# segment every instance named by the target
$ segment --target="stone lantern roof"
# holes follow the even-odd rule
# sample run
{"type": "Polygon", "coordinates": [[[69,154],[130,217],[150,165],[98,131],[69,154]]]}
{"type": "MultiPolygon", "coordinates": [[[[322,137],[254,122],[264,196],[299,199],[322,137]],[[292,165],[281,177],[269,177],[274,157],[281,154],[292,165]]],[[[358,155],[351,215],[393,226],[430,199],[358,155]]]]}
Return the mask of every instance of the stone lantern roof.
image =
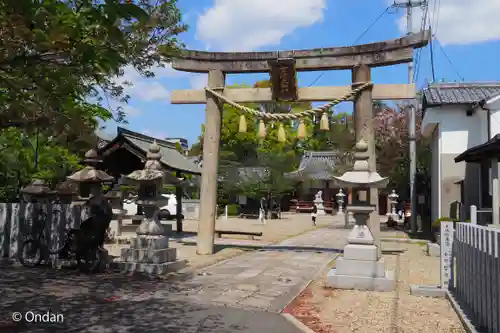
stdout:
{"type": "Polygon", "coordinates": [[[85,154],[85,158],[82,164],[88,165],[81,170],[72,175],[67,177],[68,180],[80,183],[101,183],[113,181],[114,177],[110,176],[105,172],[101,170],[96,169],[96,167],[101,161],[96,150],[92,149],[85,154]]]}
{"type": "Polygon", "coordinates": [[[30,184],[22,189],[21,188],[21,193],[34,196],[47,196],[55,193],[53,192],[46,184],[43,180],[35,179],[30,183],[30,184]]]}
{"type": "Polygon", "coordinates": [[[354,147],[355,153],[354,155],[355,161],[352,171],[345,172],[341,177],[333,177],[334,182],[340,187],[355,188],[385,188],[390,180],[386,177],[382,177],[375,171],[369,171],[368,158],[369,160],[368,149],[368,145],[364,140],[360,140],[354,147]]]}
{"type": "Polygon", "coordinates": [[[165,177],[165,173],[162,171],[162,167],[160,162],[161,158],[160,149],[155,140],[150,146],[148,150],[147,156],[147,160],[143,169],[141,170],[136,170],[129,174],[125,176],[125,178],[139,183],[154,182],[158,182],[162,181],[165,177]]]}

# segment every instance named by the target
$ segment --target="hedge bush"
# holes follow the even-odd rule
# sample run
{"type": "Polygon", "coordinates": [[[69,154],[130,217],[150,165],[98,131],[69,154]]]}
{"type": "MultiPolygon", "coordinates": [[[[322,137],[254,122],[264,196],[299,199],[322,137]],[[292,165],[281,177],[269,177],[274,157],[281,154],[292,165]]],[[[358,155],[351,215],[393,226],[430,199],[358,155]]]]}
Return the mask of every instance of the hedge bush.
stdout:
{"type": "Polygon", "coordinates": [[[228,207],[227,212],[228,210],[228,216],[238,216],[240,213],[240,205],[238,204],[231,204],[226,207],[228,207]]]}
{"type": "Polygon", "coordinates": [[[460,221],[456,219],[453,219],[449,217],[441,217],[433,221],[431,225],[433,229],[439,229],[441,224],[441,222],[452,222],[455,224],[458,222],[470,223],[470,220],[468,219],[464,221],[460,221]]]}

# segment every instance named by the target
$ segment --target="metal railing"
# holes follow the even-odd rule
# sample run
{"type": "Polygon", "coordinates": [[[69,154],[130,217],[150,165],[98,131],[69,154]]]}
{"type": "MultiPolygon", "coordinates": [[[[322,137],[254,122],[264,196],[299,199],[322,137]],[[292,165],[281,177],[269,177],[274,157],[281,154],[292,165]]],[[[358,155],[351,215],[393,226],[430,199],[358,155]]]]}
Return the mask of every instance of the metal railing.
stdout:
{"type": "Polygon", "coordinates": [[[489,332],[493,333],[500,332],[500,229],[496,229],[467,223],[457,223],[453,243],[453,260],[452,277],[450,283],[450,290],[461,307],[480,332],[489,332]]]}

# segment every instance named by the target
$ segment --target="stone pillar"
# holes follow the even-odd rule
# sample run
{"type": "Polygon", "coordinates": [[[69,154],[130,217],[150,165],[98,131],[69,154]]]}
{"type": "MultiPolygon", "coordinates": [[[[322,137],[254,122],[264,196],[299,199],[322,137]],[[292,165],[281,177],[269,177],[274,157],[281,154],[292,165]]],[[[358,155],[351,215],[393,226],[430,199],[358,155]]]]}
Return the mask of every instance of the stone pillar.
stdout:
{"type": "Polygon", "coordinates": [[[386,215],[389,217],[392,216],[392,204],[390,198],[389,200],[389,195],[387,195],[386,198],[386,203],[387,211],[386,215]]]}
{"type": "Polygon", "coordinates": [[[491,172],[492,178],[491,176],[492,208],[492,223],[491,227],[500,228],[500,201],[499,194],[500,196],[499,189],[499,174],[498,159],[493,158],[491,161],[491,172]]]}
{"type": "MultiPolygon", "coordinates": [[[[182,196],[183,192],[182,189],[182,185],[177,185],[176,188],[176,203],[177,201],[176,210],[176,232],[178,233],[182,233],[183,231],[183,224],[182,203],[182,196]]],[[[182,178],[182,173],[179,171],[176,172],[176,177],[178,178],[182,178]]]]}
{"type": "MultiPolygon", "coordinates": [[[[376,171],[375,140],[372,91],[370,87],[361,91],[354,100],[355,141],[364,140],[368,145],[368,160],[369,170],[372,172],[376,171]]],[[[380,223],[378,216],[378,190],[373,188],[370,192],[370,204],[375,206],[375,211],[377,215],[377,219],[370,217],[369,226],[375,241],[375,245],[379,245],[380,223]]],[[[366,65],[360,65],[353,68],[352,75],[352,85],[354,89],[361,84],[371,81],[371,69],[366,65]]]]}
{"type": "MultiPolygon", "coordinates": [[[[370,171],[376,171],[375,141],[374,124],[373,117],[374,119],[373,109],[372,88],[366,88],[360,92],[353,102],[354,106],[354,114],[353,112],[355,127],[355,141],[357,142],[362,139],[368,143],[369,162],[370,171]]],[[[371,69],[366,65],[360,65],[353,68],[352,73],[352,86],[355,88],[364,83],[371,81],[371,69]]],[[[376,207],[376,211],[378,212],[378,190],[375,189],[371,192],[370,203],[376,207]]]]}
{"type": "MultiPolygon", "coordinates": [[[[223,104],[218,98],[207,92],[205,132],[203,139],[203,160],[200,201],[200,216],[198,225],[197,248],[197,254],[202,255],[214,254],[214,239],[216,216],[216,208],[218,168],[223,104]]],[[[223,72],[219,70],[213,70],[208,73],[208,87],[215,89],[223,87],[225,83],[225,76],[223,72]]]]}

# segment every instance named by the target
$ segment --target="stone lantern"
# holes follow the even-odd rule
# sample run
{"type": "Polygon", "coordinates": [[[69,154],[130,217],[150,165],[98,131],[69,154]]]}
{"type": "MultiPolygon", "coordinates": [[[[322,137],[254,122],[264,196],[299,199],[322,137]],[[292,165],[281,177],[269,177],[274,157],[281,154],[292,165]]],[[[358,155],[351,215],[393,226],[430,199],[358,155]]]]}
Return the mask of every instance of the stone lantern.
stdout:
{"type": "Polygon", "coordinates": [[[336,197],[338,208],[337,215],[339,216],[343,216],[344,214],[343,210],[343,206],[345,195],[342,189],[339,189],[338,194],[337,192],[336,197]]]}
{"type": "Polygon", "coordinates": [[[56,188],[56,195],[59,200],[61,204],[71,204],[73,200],[77,198],[78,194],[78,184],[74,182],[69,180],[65,180],[57,185],[56,188]]]}
{"type": "Polygon", "coordinates": [[[361,139],[355,146],[355,160],[353,171],[346,172],[340,177],[334,177],[334,180],[339,187],[348,187],[353,189],[354,193],[352,205],[348,205],[346,210],[353,213],[356,224],[348,236],[348,244],[344,249],[344,256],[336,260],[336,267],[329,272],[327,278],[327,285],[339,289],[350,289],[384,291],[394,290],[395,286],[394,273],[385,270],[384,258],[379,258],[379,252],[372,232],[367,224],[371,216],[376,217],[376,223],[371,223],[372,228],[379,228],[380,222],[378,215],[373,216],[376,207],[370,203],[370,190],[378,188],[385,188],[388,182],[388,178],[383,178],[375,171],[369,171],[368,158],[368,144],[361,139]]]}
{"type": "MultiPolygon", "coordinates": [[[[49,188],[43,180],[35,179],[27,186],[20,190],[22,198],[25,202],[32,203],[33,205],[27,207],[27,215],[30,215],[32,218],[30,228],[31,226],[31,233],[36,231],[32,228],[40,222],[40,210],[46,211],[44,213],[50,214],[48,207],[43,208],[53,197],[54,192],[49,188]]],[[[33,233],[31,236],[35,236],[33,233]]],[[[47,223],[48,221],[44,221],[47,223]]]]}
{"type": "Polygon", "coordinates": [[[399,196],[394,189],[388,196],[389,201],[390,199],[391,209],[391,214],[390,214],[394,220],[398,220],[398,218],[396,210],[396,205],[398,201],[399,196]]]}
{"type": "Polygon", "coordinates": [[[96,149],[90,149],[85,155],[85,159],[81,163],[87,166],[72,175],[67,177],[67,179],[77,183],[79,188],[79,199],[83,201],[89,198],[94,193],[102,191],[102,184],[104,183],[113,181],[114,177],[110,176],[105,172],[96,168],[102,161],[99,157],[96,149]]]}
{"type": "Polygon", "coordinates": [[[55,192],[50,189],[43,180],[34,179],[29,185],[21,189],[22,199],[27,202],[36,203],[46,203],[53,198],[55,192]]]}
{"type": "Polygon", "coordinates": [[[120,260],[116,264],[119,268],[130,271],[144,272],[154,274],[164,274],[174,269],[177,269],[185,265],[185,261],[177,261],[176,254],[176,249],[168,247],[168,238],[165,234],[165,229],[161,224],[159,218],[159,207],[165,204],[166,199],[160,193],[166,175],[162,170],[160,148],[154,141],[149,148],[144,169],[135,171],[123,177],[128,181],[138,185],[138,198],[136,202],[143,206],[143,219],[137,230],[137,237],[131,240],[130,248],[122,249],[120,260]]]}

